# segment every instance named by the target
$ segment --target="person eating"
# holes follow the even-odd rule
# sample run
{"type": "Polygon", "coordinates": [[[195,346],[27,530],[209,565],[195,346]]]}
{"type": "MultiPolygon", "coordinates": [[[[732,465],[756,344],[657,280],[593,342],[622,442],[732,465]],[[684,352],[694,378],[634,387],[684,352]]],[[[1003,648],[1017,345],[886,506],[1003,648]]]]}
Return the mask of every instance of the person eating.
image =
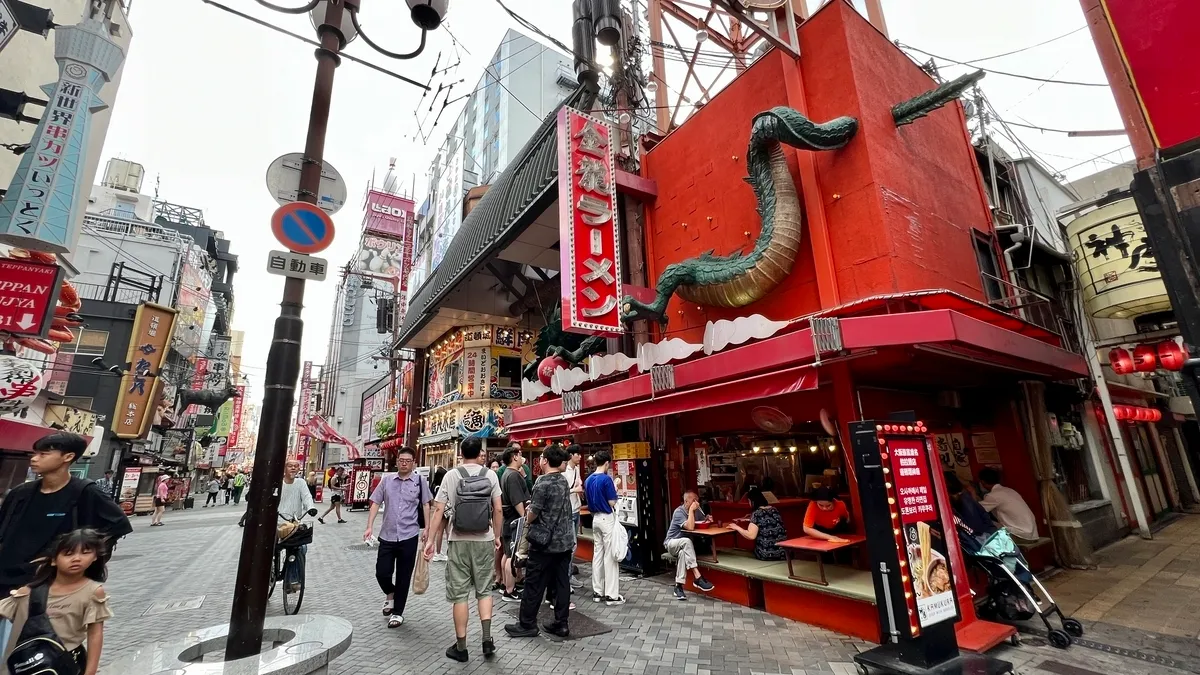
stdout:
{"type": "Polygon", "coordinates": [[[746,495],[753,509],[747,526],[743,527],[735,521],[728,526],[746,539],[754,542],[754,557],[759,560],[769,561],[785,559],[784,550],[777,544],[787,538],[786,530],[781,515],[777,509],[769,504],[759,487],[752,487],[746,495]]]}

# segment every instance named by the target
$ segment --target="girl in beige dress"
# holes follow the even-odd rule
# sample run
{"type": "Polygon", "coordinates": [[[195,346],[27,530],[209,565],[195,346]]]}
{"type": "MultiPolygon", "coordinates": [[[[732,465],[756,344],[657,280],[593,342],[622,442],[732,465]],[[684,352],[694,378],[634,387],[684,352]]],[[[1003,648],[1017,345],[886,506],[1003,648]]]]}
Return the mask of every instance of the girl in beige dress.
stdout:
{"type": "Polygon", "coordinates": [[[37,575],[30,585],[13,591],[9,598],[0,599],[0,616],[13,622],[11,637],[4,650],[4,661],[16,646],[28,615],[30,588],[46,583],[50,584],[46,613],[55,632],[66,650],[71,652],[83,675],[96,675],[103,643],[103,622],[112,616],[107,604],[108,599],[100,582],[106,578],[104,563],[98,557],[106,545],[102,535],[95,530],[80,529],[61,536],[54,545],[52,554],[44,559],[37,575]]]}

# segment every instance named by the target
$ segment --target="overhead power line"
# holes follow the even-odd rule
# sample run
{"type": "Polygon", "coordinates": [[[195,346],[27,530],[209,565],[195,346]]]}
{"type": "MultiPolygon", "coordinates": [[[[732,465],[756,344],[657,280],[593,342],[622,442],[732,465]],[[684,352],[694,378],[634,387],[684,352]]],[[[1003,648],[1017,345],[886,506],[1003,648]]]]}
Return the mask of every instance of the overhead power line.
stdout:
{"type": "MultiPolygon", "coordinates": [[[[978,68],[990,74],[1039,82],[1064,85],[1109,88],[1109,83],[1100,83],[1065,80],[1046,78],[985,68],[978,68]]],[[[898,47],[923,54],[929,57],[957,65],[966,66],[971,66],[971,62],[961,61],[942,56],[896,41],[895,43],[898,47]]]]}
{"type": "Polygon", "coordinates": [[[963,63],[973,65],[981,62],[1000,58],[1024,52],[1063,39],[1084,30],[1088,27],[1085,25],[1053,38],[1025,47],[995,55],[974,59],[963,63]]]}

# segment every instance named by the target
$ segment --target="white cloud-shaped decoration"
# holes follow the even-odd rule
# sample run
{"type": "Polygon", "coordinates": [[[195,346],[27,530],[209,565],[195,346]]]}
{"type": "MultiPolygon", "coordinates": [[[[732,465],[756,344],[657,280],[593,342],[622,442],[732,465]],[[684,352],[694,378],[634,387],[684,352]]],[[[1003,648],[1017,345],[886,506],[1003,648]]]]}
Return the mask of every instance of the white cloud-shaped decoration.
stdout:
{"type": "Polygon", "coordinates": [[[616,354],[594,355],[589,358],[589,377],[593,381],[607,375],[621,371],[627,371],[638,363],[638,360],[621,353],[616,354]]]}
{"type": "Polygon", "coordinates": [[[584,383],[590,380],[588,373],[581,368],[577,367],[567,370],[557,366],[551,380],[550,389],[557,394],[572,390],[584,383]]]}
{"type": "Polygon", "coordinates": [[[543,384],[538,380],[522,379],[522,402],[531,402],[535,401],[541,396],[551,391],[551,389],[543,384]]]}
{"type": "Polygon", "coordinates": [[[772,321],[761,315],[757,314],[746,317],[739,317],[733,320],[722,320],[707,323],[703,340],[703,349],[706,354],[718,352],[730,345],[740,345],[752,339],[763,339],[771,336],[789,325],[789,322],[772,321]]]}
{"type": "Polygon", "coordinates": [[[638,367],[643,372],[648,372],[654,365],[663,365],[675,360],[683,359],[703,349],[703,345],[689,343],[680,338],[671,338],[657,343],[645,343],[640,346],[638,352],[638,367]]]}

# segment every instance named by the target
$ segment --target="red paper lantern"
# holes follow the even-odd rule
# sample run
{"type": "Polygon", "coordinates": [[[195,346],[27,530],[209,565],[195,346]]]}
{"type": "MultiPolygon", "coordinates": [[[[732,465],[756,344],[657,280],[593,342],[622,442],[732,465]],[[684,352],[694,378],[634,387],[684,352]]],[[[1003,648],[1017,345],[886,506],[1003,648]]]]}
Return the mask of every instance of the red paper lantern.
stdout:
{"type": "Polygon", "coordinates": [[[1144,407],[1135,407],[1135,415],[1134,419],[1139,422],[1147,422],[1151,421],[1152,415],[1152,409],[1144,407]]]}
{"type": "Polygon", "coordinates": [[[1134,370],[1138,372],[1153,372],[1157,367],[1157,354],[1153,345],[1142,344],[1135,347],[1132,355],[1134,370]]]}
{"type": "Polygon", "coordinates": [[[1163,417],[1162,412],[1158,409],[1151,409],[1151,417],[1150,422],[1157,422],[1161,421],[1162,417],[1163,417]]]}
{"type": "Polygon", "coordinates": [[[1118,421],[1123,421],[1127,419],[1129,414],[1128,406],[1120,405],[1113,405],[1113,417],[1118,421]]]}
{"type": "Polygon", "coordinates": [[[1167,370],[1177,371],[1182,370],[1187,357],[1182,348],[1175,340],[1160,342],[1156,346],[1157,357],[1161,367],[1167,370]]]}
{"type": "Polygon", "coordinates": [[[1114,372],[1119,375],[1125,375],[1134,372],[1134,366],[1133,359],[1129,352],[1122,348],[1115,348],[1110,351],[1108,356],[1110,364],[1114,372]]]}
{"type": "Polygon", "coordinates": [[[538,370],[538,377],[542,384],[550,387],[551,379],[557,368],[570,369],[570,364],[564,358],[557,356],[548,356],[539,363],[538,370]]]}

